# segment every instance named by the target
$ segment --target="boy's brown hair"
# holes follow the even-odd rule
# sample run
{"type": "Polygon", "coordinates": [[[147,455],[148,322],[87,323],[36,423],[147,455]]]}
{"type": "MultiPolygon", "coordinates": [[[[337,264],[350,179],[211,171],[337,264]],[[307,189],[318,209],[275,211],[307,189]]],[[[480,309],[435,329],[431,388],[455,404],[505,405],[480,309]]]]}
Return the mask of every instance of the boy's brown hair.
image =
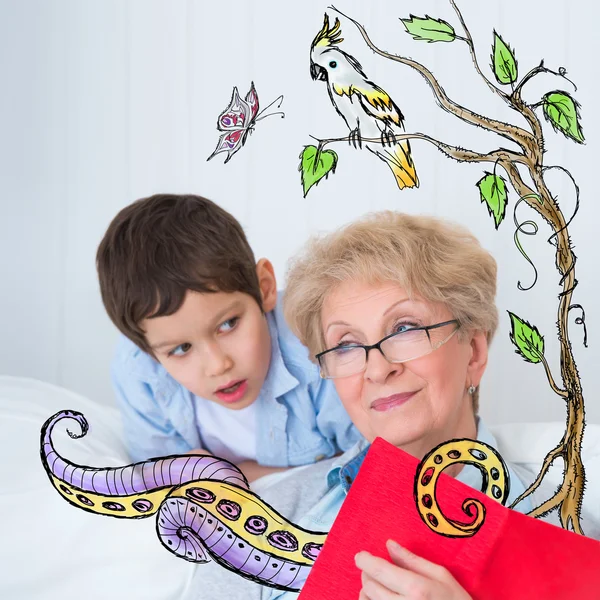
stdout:
{"type": "Polygon", "coordinates": [[[262,309],[262,299],[256,271],[254,254],[238,221],[229,213],[208,199],[193,195],[158,194],[147,198],[143,198],[122,209],[111,222],[98,248],[96,260],[102,299],[109,317],[119,330],[145,352],[152,354],[140,324],[144,319],[174,314],[180,307],[188,290],[204,293],[223,292],[243,292],[254,298],[262,309]]]}

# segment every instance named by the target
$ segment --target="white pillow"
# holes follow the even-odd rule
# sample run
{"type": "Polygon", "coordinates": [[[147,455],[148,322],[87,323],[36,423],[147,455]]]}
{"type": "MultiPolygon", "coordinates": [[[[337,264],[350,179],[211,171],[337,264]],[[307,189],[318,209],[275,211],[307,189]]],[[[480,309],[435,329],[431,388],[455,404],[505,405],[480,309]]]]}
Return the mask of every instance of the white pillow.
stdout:
{"type": "MultiPolygon", "coordinates": [[[[565,433],[565,422],[539,422],[537,423],[515,423],[492,426],[490,429],[496,438],[499,452],[505,460],[521,467],[528,474],[531,481],[535,479],[541,468],[544,459],[548,452],[555,448],[565,433]]],[[[582,510],[582,524],[585,534],[597,537],[600,523],[600,424],[587,424],[584,431],[582,450],[582,458],[586,475],[586,482],[582,510]],[[589,524],[586,528],[586,516],[589,524]]],[[[544,499],[551,497],[563,480],[563,471],[564,465],[562,459],[557,458],[544,480],[544,499]]]]}
{"type": "Polygon", "coordinates": [[[0,537],[0,598],[26,600],[175,600],[183,597],[187,592],[195,569],[204,567],[177,558],[163,547],[156,533],[154,515],[144,519],[120,519],[93,514],[77,509],[65,501],[53,488],[43,468],[40,457],[40,430],[44,422],[59,410],[70,409],[81,411],[91,425],[86,436],[75,440],[66,435],[65,428],[78,432],[78,423],[68,419],[55,427],[53,438],[57,449],[65,458],[80,464],[101,467],[130,464],[122,440],[119,416],[115,409],[102,406],[64,389],[34,380],[0,376],[0,513],[2,517],[2,533],[0,537]]]}

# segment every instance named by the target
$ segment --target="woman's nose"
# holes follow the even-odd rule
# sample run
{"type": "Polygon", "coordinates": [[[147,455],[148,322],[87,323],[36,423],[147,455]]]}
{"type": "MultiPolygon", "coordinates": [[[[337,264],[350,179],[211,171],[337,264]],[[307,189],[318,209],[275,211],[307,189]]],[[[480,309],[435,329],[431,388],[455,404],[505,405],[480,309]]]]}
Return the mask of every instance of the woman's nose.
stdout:
{"type": "Polygon", "coordinates": [[[401,363],[395,363],[389,362],[378,348],[374,348],[369,351],[367,358],[367,362],[364,377],[373,381],[380,382],[385,381],[391,374],[399,372],[404,369],[404,365],[401,363]]]}

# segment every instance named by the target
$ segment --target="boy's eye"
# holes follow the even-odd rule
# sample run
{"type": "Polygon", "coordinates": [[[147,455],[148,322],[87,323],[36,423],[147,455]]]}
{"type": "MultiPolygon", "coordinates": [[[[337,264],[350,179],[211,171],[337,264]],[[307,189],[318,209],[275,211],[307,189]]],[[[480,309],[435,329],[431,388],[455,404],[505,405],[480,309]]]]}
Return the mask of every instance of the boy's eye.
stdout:
{"type": "Polygon", "coordinates": [[[235,328],[236,325],[239,320],[239,317],[234,317],[232,318],[227,320],[222,323],[219,327],[219,331],[226,332],[228,332],[235,328]]]}
{"type": "Polygon", "coordinates": [[[170,351],[169,350],[168,356],[182,356],[188,353],[191,348],[191,344],[187,343],[183,343],[178,346],[170,351]]]}

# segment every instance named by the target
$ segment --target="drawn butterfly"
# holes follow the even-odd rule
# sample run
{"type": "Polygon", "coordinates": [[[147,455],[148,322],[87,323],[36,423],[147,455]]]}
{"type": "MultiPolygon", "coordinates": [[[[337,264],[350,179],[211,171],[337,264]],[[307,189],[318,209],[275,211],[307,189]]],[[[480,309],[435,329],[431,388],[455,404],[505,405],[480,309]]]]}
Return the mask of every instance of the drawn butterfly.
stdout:
{"type": "Polygon", "coordinates": [[[258,113],[259,102],[254,83],[251,81],[251,87],[244,100],[239,96],[238,89],[234,87],[230,102],[226,109],[220,114],[217,120],[217,130],[224,132],[220,137],[217,147],[207,160],[222,152],[227,152],[228,156],[223,163],[227,163],[232,157],[237,152],[243,147],[249,134],[254,130],[255,123],[267,117],[278,114],[284,117],[284,112],[276,112],[261,116],[269,107],[276,103],[279,109],[283,100],[282,94],[264,109],[258,113]]]}

